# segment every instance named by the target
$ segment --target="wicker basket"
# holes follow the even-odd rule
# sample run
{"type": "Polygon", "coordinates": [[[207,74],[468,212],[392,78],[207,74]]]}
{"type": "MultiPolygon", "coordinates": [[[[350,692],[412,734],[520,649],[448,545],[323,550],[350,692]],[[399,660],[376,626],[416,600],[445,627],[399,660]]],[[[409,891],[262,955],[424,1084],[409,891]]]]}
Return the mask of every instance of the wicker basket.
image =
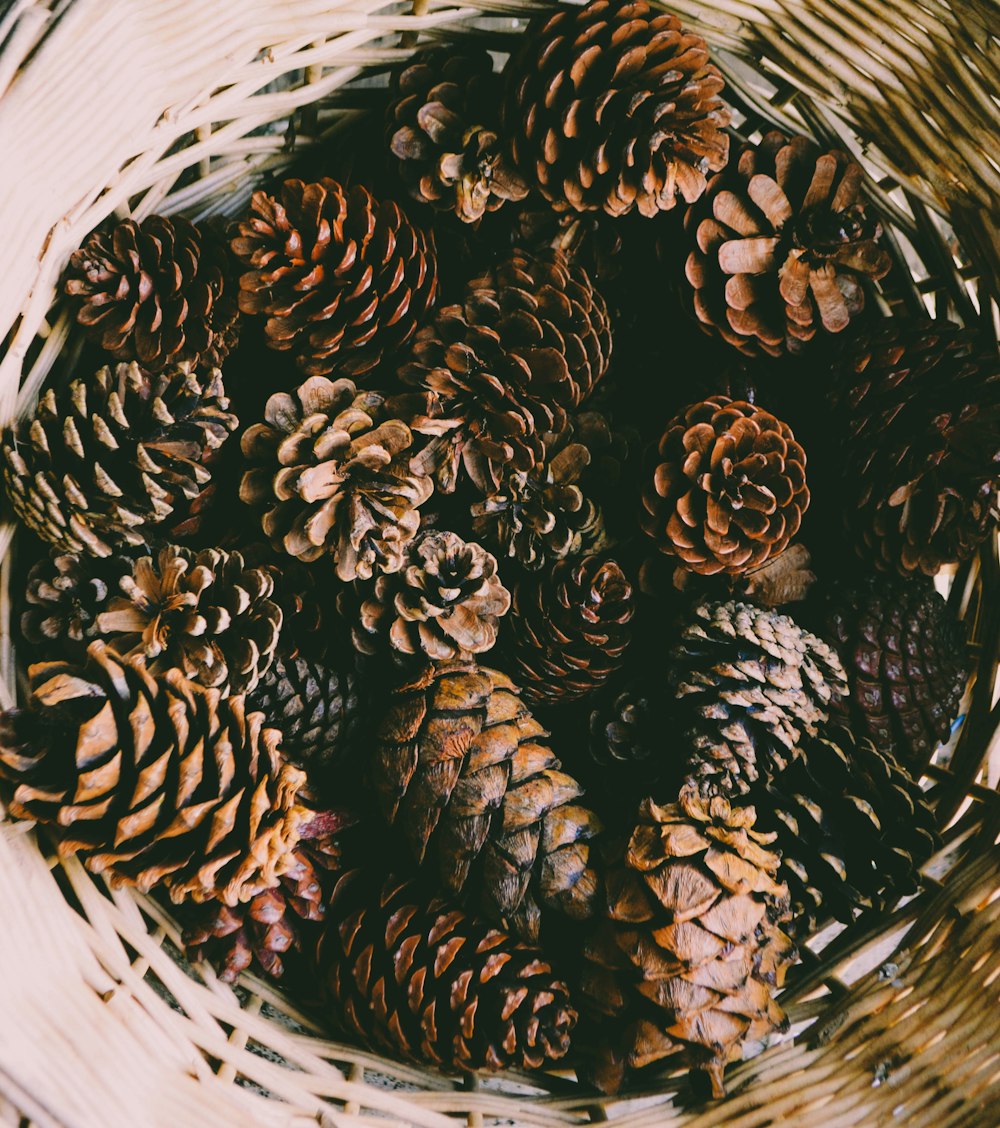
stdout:
{"type": "MultiPolygon", "coordinates": [[[[273,988],[245,977],[235,990],[179,961],[177,926],[155,902],[107,887],[72,861],[56,863],[29,826],[0,823],[0,1124],[116,1128],[152,1125],[348,1125],[374,1113],[400,1124],[443,1126],[458,1122],[569,1125],[607,1119],[629,1126],[704,1125],[997,1125],[1000,1086],[1000,709],[994,703],[1000,641],[1000,566],[994,541],[977,561],[945,580],[978,666],[960,729],[929,770],[946,845],[926,868],[926,892],[888,914],[871,914],[812,943],[783,997],[793,1021],[791,1037],[734,1071],[727,1101],[692,1113],[675,1098],[683,1079],[665,1073],[644,1093],[600,1101],[567,1075],[458,1082],[332,1042],[273,988]]],[[[68,317],[54,299],[55,283],[70,251],[107,215],[182,211],[196,218],[242,208],[257,177],[280,170],[349,121],[369,73],[400,60],[421,37],[487,36],[497,51],[506,50],[531,0],[418,0],[418,14],[382,0],[13,0],[0,20],[0,245],[5,249],[0,288],[0,415],[27,410],[68,339],[68,317]]],[[[838,141],[859,154],[909,285],[890,300],[995,331],[1000,262],[1000,134],[997,129],[1000,70],[994,0],[677,0],[669,6],[713,44],[749,134],[766,122],[838,141]]],[[[2,529],[2,704],[12,703],[16,678],[8,632],[11,527],[2,529]]]]}

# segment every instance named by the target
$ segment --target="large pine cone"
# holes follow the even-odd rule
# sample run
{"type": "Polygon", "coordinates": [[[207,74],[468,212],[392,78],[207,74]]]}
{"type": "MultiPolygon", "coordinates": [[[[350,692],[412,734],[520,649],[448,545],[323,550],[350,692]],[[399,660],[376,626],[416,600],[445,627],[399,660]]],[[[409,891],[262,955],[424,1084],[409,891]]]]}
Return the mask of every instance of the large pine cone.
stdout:
{"type": "Polygon", "coordinates": [[[266,315],[265,328],[268,344],[273,350],[292,350],[299,368],[310,376],[334,372],[358,378],[406,344],[437,298],[437,269],[433,237],[411,223],[394,202],[376,200],[361,184],[347,189],[327,177],[315,184],[289,179],[282,184],[277,199],[262,191],[254,192],[248,216],[240,224],[231,248],[247,269],[240,279],[239,307],[245,314],[266,315]]]}
{"type": "Polygon", "coordinates": [[[527,947],[491,925],[468,915],[446,900],[428,895],[418,883],[362,870],[347,871],[338,878],[327,908],[327,921],[318,949],[317,964],[334,1023],[379,1052],[461,1071],[538,1068],[565,1055],[576,1019],[566,988],[537,949],[527,947]]]}
{"type": "Polygon", "coordinates": [[[889,320],[849,344],[836,363],[835,401],[845,421],[848,437],[841,452],[843,512],[859,553],[879,570],[934,575],[942,566],[969,559],[1000,519],[996,497],[1000,482],[1000,368],[995,354],[978,350],[970,333],[945,320],[905,322],[889,320]]]}
{"type": "Polygon", "coordinates": [[[462,220],[471,224],[509,200],[521,200],[527,193],[527,185],[512,167],[499,127],[502,80],[494,73],[492,58],[486,50],[470,48],[457,54],[453,47],[424,50],[413,57],[394,83],[387,118],[390,150],[399,161],[400,174],[413,198],[442,211],[453,211],[462,220]]]}
{"type": "Polygon", "coordinates": [[[282,760],[278,731],[262,727],[262,714],[245,714],[243,696],[225,698],[186,679],[176,669],[154,679],[140,658],[122,661],[100,641],[90,644],[85,664],[43,663],[31,668],[32,694],[28,708],[9,710],[0,717],[0,775],[16,784],[9,813],[58,827],[60,855],[79,855],[91,872],[107,874],[114,884],[135,886],[144,892],[162,884],[174,901],[218,899],[231,906],[275,885],[291,863],[291,853],[310,814],[296,799],[306,775],[282,760]]]}
{"type": "Polygon", "coordinates": [[[839,150],[825,152],[804,137],[787,138],[772,131],[758,145],[745,147],[728,168],[711,179],[706,196],[686,214],[685,224],[696,247],[687,258],[686,274],[693,291],[695,313],[705,327],[748,355],[798,352],[821,331],[837,334],[864,308],[864,282],[883,277],[892,265],[889,255],[876,243],[882,231],[876,218],[868,215],[859,197],[864,174],[859,165],[839,150]]]}
{"type": "Polygon", "coordinates": [[[293,393],[278,392],[268,400],[264,423],[255,424],[244,433],[241,446],[247,458],[259,466],[244,473],[240,491],[242,500],[263,510],[262,527],[274,546],[306,562],[330,556],[340,579],[368,578],[377,571],[392,572],[403,566],[406,550],[420,523],[418,508],[433,492],[433,480],[410,470],[411,429],[397,419],[387,418],[381,393],[358,391],[353,381],[316,376],[307,380],[293,393]]]}
{"type": "Polygon", "coordinates": [[[629,624],[635,609],[634,589],[619,565],[614,560],[594,556],[557,562],[549,572],[522,580],[515,589],[513,605],[506,636],[514,674],[522,686],[522,697],[531,704],[558,704],[579,700],[600,685],[620,666],[632,637],[629,624]]]}
{"type": "Polygon", "coordinates": [[[217,367],[235,345],[238,333],[238,309],[225,246],[217,238],[180,217],[150,216],[138,224],[129,218],[105,232],[96,232],[71,257],[64,287],[73,302],[76,318],[91,338],[118,361],[137,361],[147,372],[157,372],[172,362],[217,367]]]}
{"type": "Polygon", "coordinates": [[[640,1068],[675,1056],[710,1076],[716,1097],[722,1097],[725,1064],[742,1059],[743,1047],[787,1026],[785,1016],[773,997],[796,953],[780,926],[787,917],[788,889],[776,880],[780,856],[768,848],[775,838],[756,829],[754,808],[735,808],[723,797],[704,799],[682,792],[680,803],[662,807],[646,799],[621,861],[607,872],[607,917],[586,943],[580,1001],[601,1041],[593,1078],[606,1091],[617,1091],[627,1068],[640,1068]]]}
{"type": "Polygon", "coordinates": [[[521,47],[508,64],[504,120],[518,168],[559,211],[603,209],[616,217],[635,209],[646,217],[674,207],[679,195],[689,204],[706,191],[706,172],[725,167],[730,143],[724,129],[731,115],[717,96],[724,84],[702,38],[682,30],[678,17],[653,11],[644,0],[592,0],[588,4],[537,16],[527,27],[521,47]]]}
{"type": "Polygon", "coordinates": [[[239,423],[225,396],[219,371],[203,376],[174,367],[150,376],[133,363],[101,368],[91,380],[77,379],[61,390],[50,388],[41,398],[33,419],[21,421],[5,433],[2,453],[5,487],[16,514],[44,540],[64,551],[107,557],[119,546],[144,544],[168,517],[177,518],[210,483],[209,459],[239,423]]]}
{"type": "Polygon", "coordinates": [[[538,939],[542,909],[557,909],[577,920],[593,914],[598,893],[598,877],[590,861],[590,841],[600,828],[595,815],[575,802],[583,791],[573,778],[559,770],[559,761],[542,742],[546,734],[525,707],[507,676],[464,660],[426,667],[419,675],[395,688],[377,731],[369,776],[387,821],[397,826],[419,862],[429,854],[445,890],[476,900],[485,915],[530,940],[538,939]]]}
{"type": "Polygon", "coordinates": [[[644,490],[642,525],[663,553],[676,556],[692,571],[704,575],[745,573],[783,552],[799,528],[810,499],[805,473],[806,455],[787,425],[760,407],[721,395],[691,406],[670,422],[658,445],[656,467],[644,490]]]}

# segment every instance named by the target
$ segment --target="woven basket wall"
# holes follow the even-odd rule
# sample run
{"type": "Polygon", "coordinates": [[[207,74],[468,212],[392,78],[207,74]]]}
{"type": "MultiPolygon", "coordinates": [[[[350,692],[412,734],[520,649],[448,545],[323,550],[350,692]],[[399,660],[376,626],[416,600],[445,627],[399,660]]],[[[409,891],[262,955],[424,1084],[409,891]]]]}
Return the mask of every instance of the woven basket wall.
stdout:
{"type": "MultiPolygon", "coordinates": [[[[1000,564],[994,542],[978,561],[942,581],[963,620],[977,669],[955,737],[929,770],[946,846],[926,867],[926,892],[889,914],[872,914],[811,944],[782,999],[793,1018],[791,1036],[733,1072],[727,1101],[691,1112],[674,1099],[683,1079],[664,1073],[642,1094],[601,1102],[567,1075],[458,1082],[332,1042],[274,989],[246,977],[235,990],[179,961],[177,927],[155,903],[108,887],[73,862],[57,863],[32,827],[0,822],[0,1125],[131,1128],[148,1125],[349,1125],[373,1113],[406,1125],[514,1124],[571,1125],[606,1119],[629,1126],[904,1125],[996,1125],[1000,1118],[1000,710],[995,703],[1000,633],[1000,564]]],[[[55,299],[55,284],[71,250],[109,214],[234,214],[245,204],[255,179],[290,165],[307,145],[330,144],[364,98],[371,74],[404,58],[418,40],[479,34],[502,53],[534,5],[526,0],[429,1],[418,14],[379,0],[13,0],[0,17],[0,417],[28,410],[70,335],[67,315],[55,299]]],[[[745,134],[769,123],[837,142],[858,154],[871,174],[870,190],[911,284],[890,301],[961,321],[995,337],[1000,269],[1000,50],[995,0],[678,0],[668,5],[715,47],[745,134]]],[[[1,529],[0,704],[12,704],[18,679],[9,633],[11,526],[1,529]]]]}

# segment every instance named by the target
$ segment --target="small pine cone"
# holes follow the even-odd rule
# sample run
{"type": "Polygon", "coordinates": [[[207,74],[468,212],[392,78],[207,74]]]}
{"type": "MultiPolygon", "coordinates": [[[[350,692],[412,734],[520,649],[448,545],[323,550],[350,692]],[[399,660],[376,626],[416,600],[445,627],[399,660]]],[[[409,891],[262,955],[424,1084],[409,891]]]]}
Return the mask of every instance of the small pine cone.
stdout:
{"type": "Polygon", "coordinates": [[[652,10],[644,0],[593,0],[585,5],[539,15],[528,25],[521,47],[508,64],[503,120],[511,142],[516,165],[557,211],[601,209],[616,217],[634,209],[648,218],[675,206],[679,195],[689,205],[706,190],[706,172],[725,167],[730,143],[724,129],[731,115],[718,96],[724,84],[702,37],[683,31],[677,17],[652,10]]]}
{"type": "Polygon", "coordinates": [[[703,795],[722,794],[732,798],[749,793],[755,798],[754,787],[783,771],[798,755],[802,738],[815,735],[827,721],[836,699],[847,691],[847,681],[839,659],[833,649],[777,611],[732,601],[699,604],[669,658],[669,676],[677,701],[678,718],[688,753],[688,777],[703,795]]]}
{"type": "Polygon", "coordinates": [[[0,776],[16,784],[9,813],[58,827],[60,856],[79,855],[90,871],[107,874],[114,885],[134,886],[144,892],[162,884],[174,901],[218,899],[231,906],[277,884],[310,814],[297,800],[306,776],[280,756],[280,732],[262,727],[262,715],[245,713],[243,696],[223,697],[186,679],[175,669],[155,679],[139,657],[124,662],[99,640],[90,645],[84,665],[50,662],[31,667],[32,694],[28,708],[10,710],[0,716],[0,776]]]}
{"type": "Polygon", "coordinates": [[[164,546],[156,557],[142,556],[119,581],[120,595],[111,598],[97,616],[98,633],[123,657],[143,655],[148,671],[156,676],[178,668],[185,677],[206,687],[218,689],[222,695],[251,692],[273,659],[282,623],[282,611],[270,598],[274,582],[267,569],[246,567],[241,553],[210,549],[197,552],[175,546],[164,546]]]}
{"type": "Polygon", "coordinates": [[[575,802],[583,792],[577,781],[559,770],[559,761],[541,741],[546,734],[521,702],[515,687],[505,675],[469,661],[453,661],[425,667],[417,676],[395,688],[379,724],[369,775],[385,818],[398,828],[419,863],[430,853],[433,867],[447,892],[476,898],[485,915],[531,941],[538,939],[542,910],[558,910],[576,920],[592,915],[599,890],[598,877],[590,861],[590,841],[601,827],[595,815],[575,802]]]}
{"type": "Polygon", "coordinates": [[[646,798],[622,859],[607,872],[607,917],[593,932],[585,947],[580,1002],[601,1041],[593,1078],[604,1091],[617,1092],[627,1068],[641,1068],[679,1055],[685,1065],[708,1073],[715,1097],[722,1097],[724,1066],[742,1058],[744,1047],[788,1026],[774,995],[796,953],[781,927],[788,915],[788,890],[777,879],[779,855],[768,849],[775,836],[756,829],[754,807],[735,808],[723,797],[704,798],[682,791],[680,803],[662,807],[646,798]]]}
{"type": "Polygon", "coordinates": [[[657,706],[657,697],[651,678],[632,678],[622,691],[598,699],[590,714],[590,754],[597,763],[608,768],[617,768],[622,765],[647,774],[661,756],[666,742],[666,732],[661,713],[657,706]]]}
{"type": "Polygon", "coordinates": [[[845,423],[846,438],[841,452],[843,513],[859,554],[881,571],[934,575],[944,565],[967,561],[997,525],[1000,478],[1000,371],[995,356],[976,347],[972,335],[946,320],[902,322],[891,319],[851,342],[835,363],[834,401],[845,423]]]}
{"type": "Polygon", "coordinates": [[[434,322],[416,334],[411,362],[400,371],[401,380],[430,394],[426,413],[411,420],[411,427],[431,439],[415,461],[421,470],[434,473],[441,492],[454,493],[462,469],[483,496],[495,494],[506,471],[530,472],[545,455],[543,436],[565,430],[566,412],[584,401],[607,371],[611,349],[610,322],[605,304],[582,268],[571,265],[559,251],[533,255],[516,250],[467,286],[464,303],[440,309],[434,322]]]}
{"type": "Polygon", "coordinates": [[[64,286],[73,303],[76,318],[91,339],[118,361],[137,361],[147,372],[156,373],[171,363],[218,367],[236,343],[238,332],[238,310],[224,242],[182,218],[151,215],[138,224],[129,218],[105,232],[95,232],[71,257],[64,286]]]}
{"type": "Polygon", "coordinates": [[[248,216],[240,224],[231,249],[247,269],[240,278],[239,307],[246,314],[267,316],[264,326],[269,347],[279,351],[291,350],[300,369],[312,377],[334,372],[360,378],[405,345],[434,304],[437,292],[437,270],[433,236],[412,224],[394,202],[377,200],[360,184],[347,189],[327,177],[314,184],[287,179],[275,198],[262,191],[254,192],[248,216]]]}
{"type": "Polygon", "coordinates": [[[453,211],[463,222],[472,223],[509,200],[521,200],[527,193],[527,185],[512,167],[500,135],[499,120],[502,80],[493,70],[493,61],[488,51],[473,48],[457,53],[451,47],[426,50],[413,57],[394,83],[387,118],[390,150],[398,160],[401,177],[412,197],[441,211],[453,211]]]}
{"type": "Polygon", "coordinates": [[[523,699],[532,705],[570,703],[587,695],[604,682],[621,665],[632,637],[629,625],[635,606],[633,587],[615,560],[593,556],[557,562],[550,571],[521,581],[516,588],[506,637],[515,675],[521,682],[523,699]]]}
{"type": "Polygon", "coordinates": [[[264,423],[255,424],[242,435],[242,452],[256,466],[244,474],[239,494],[244,501],[262,510],[262,526],[274,547],[308,563],[329,555],[341,580],[368,579],[377,571],[394,572],[403,566],[406,550],[420,525],[419,508],[433,492],[432,480],[411,470],[409,451],[414,439],[410,429],[399,420],[385,417],[385,399],[380,393],[359,391],[350,379],[309,378],[293,393],[279,392],[268,399],[264,423]]]}
{"type": "Polygon", "coordinates": [[[819,332],[840,333],[865,308],[864,282],[882,278],[892,265],[889,255],[877,243],[882,228],[860,200],[863,169],[840,150],[825,152],[804,137],[787,138],[772,131],[757,145],[746,146],[729,166],[711,179],[707,193],[688,213],[684,223],[696,248],[688,256],[685,276],[693,289],[694,311],[703,325],[749,356],[801,351],[819,332]]]}
{"type": "Polygon", "coordinates": [[[837,711],[855,732],[869,736],[881,750],[892,752],[915,773],[924,769],[940,743],[947,741],[958,715],[968,676],[961,628],[930,580],[869,577],[859,582],[835,584],[827,593],[823,614],[825,636],[835,645],[847,671],[850,690],[837,711]]]}
{"type": "Polygon", "coordinates": [[[143,545],[168,518],[177,519],[210,483],[209,459],[239,423],[229,411],[219,371],[203,376],[174,367],[150,376],[133,363],[101,368],[92,379],[76,379],[63,389],[44,392],[33,418],[19,422],[5,433],[2,452],[5,489],[16,513],[39,537],[65,552],[105,557],[124,545],[143,545]]]}
{"type": "Polygon", "coordinates": [[[335,612],[335,600],[323,575],[310,566],[282,552],[277,555],[269,545],[259,543],[249,545],[244,555],[248,563],[265,569],[271,577],[274,586],[270,598],[282,611],[280,652],[287,660],[302,655],[312,661],[325,661],[326,657],[347,642],[347,636],[335,612]]]}
{"type": "Polygon", "coordinates": [[[509,611],[511,598],[496,572],[497,560],[476,543],[467,543],[450,531],[425,532],[411,547],[407,566],[390,576],[379,576],[369,590],[363,592],[353,632],[354,644],[360,652],[373,655],[383,648],[405,658],[424,656],[434,661],[488,652],[496,642],[499,619],[509,611]]]}
{"type": "Polygon", "coordinates": [[[759,406],[716,395],[686,409],[671,421],[658,444],[655,468],[644,489],[642,527],[663,553],[678,557],[691,571],[704,575],[744,573],[783,552],[797,531],[810,499],[805,476],[806,455],[787,425],[759,406]]]}

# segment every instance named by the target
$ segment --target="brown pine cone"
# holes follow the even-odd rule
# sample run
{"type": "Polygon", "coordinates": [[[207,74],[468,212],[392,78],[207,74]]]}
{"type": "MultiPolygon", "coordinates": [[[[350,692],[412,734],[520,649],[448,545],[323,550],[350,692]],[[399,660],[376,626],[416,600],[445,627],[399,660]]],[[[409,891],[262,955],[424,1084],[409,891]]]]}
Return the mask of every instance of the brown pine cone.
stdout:
{"type": "Polygon", "coordinates": [[[470,48],[458,53],[450,47],[426,50],[414,55],[393,84],[387,119],[390,150],[398,160],[401,177],[412,197],[441,211],[453,211],[463,222],[472,223],[509,200],[522,200],[528,187],[512,166],[501,137],[499,124],[502,78],[494,72],[492,58],[486,50],[470,48]]]}
{"type": "Polygon", "coordinates": [[[143,545],[166,519],[177,519],[211,482],[208,460],[239,423],[230,411],[218,370],[204,376],[173,367],[149,376],[134,363],[102,368],[90,379],[76,379],[60,390],[50,388],[41,398],[33,418],[19,422],[5,432],[2,451],[5,488],[16,514],[42,539],[65,552],[105,557],[124,545],[143,545]]]}
{"type": "Polygon", "coordinates": [[[882,278],[891,267],[891,258],[877,243],[882,228],[861,202],[862,168],[840,150],[825,152],[803,136],[790,138],[772,131],[757,145],[746,146],[728,168],[711,178],[706,195],[685,216],[685,226],[695,247],[687,258],[686,277],[693,289],[694,311],[703,326],[746,354],[779,356],[784,352],[798,352],[819,333],[841,333],[865,306],[864,283],[882,278]]]}
{"type": "Polygon", "coordinates": [[[646,217],[674,207],[679,195],[689,205],[706,190],[706,172],[725,167],[730,143],[724,129],[731,115],[717,96],[725,85],[702,38],[682,30],[678,17],[655,11],[643,0],[592,0],[584,6],[561,8],[535,17],[525,31],[520,49],[508,63],[503,117],[518,168],[558,211],[602,209],[616,217],[635,209],[646,217]]]}
{"type": "Polygon", "coordinates": [[[715,1097],[724,1097],[723,1074],[726,1064],[742,1059],[743,1047],[786,1028],[788,1020],[773,997],[796,953],[781,926],[788,916],[788,889],[776,880],[780,856],[768,849],[776,836],[756,830],[754,807],[736,808],[722,797],[704,798],[682,791],[679,804],[660,806],[646,798],[622,858],[608,870],[606,917],[586,942],[580,1004],[600,1042],[592,1070],[595,1082],[607,1092],[617,1092],[626,1072],[679,1056],[684,1065],[708,1073],[715,1097]]]}
{"type": "Polygon", "coordinates": [[[138,223],[130,219],[91,235],[83,247],[72,254],[63,288],[72,300],[76,318],[91,339],[118,361],[136,361],[148,372],[158,372],[169,364],[188,363],[210,368],[220,366],[238,338],[238,309],[226,249],[221,240],[183,218],[152,215],[138,223]]]}
{"type": "Polygon", "coordinates": [[[369,578],[377,571],[392,572],[402,568],[408,543],[414,538],[420,522],[418,509],[433,492],[433,480],[410,469],[411,430],[398,419],[386,418],[384,397],[375,391],[359,391],[351,380],[314,376],[292,393],[278,392],[268,400],[264,423],[255,424],[242,435],[242,452],[256,467],[245,472],[239,492],[242,500],[262,510],[262,527],[274,546],[308,563],[329,555],[340,579],[369,578]]]}
{"type": "Polygon", "coordinates": [[[516,587],[506,637],[514,674],[522,686],[522,697],[530,704],[560,704],[579,700],[603,683],[622,663],[632,636],[629,624],[635,609],[634,588],[615,560],[592,556],[557,562],[550,571],[521,581],[516,587]]]}
{"type": "Polygon", "coordinates": [[[327,921],[318,947],[317,964],[334,1023],[378,1052],[461,1071],[539,1068],[566,1055],[576,1018],[567,989],[540,953],[439,897],[427,894],[417,882],[382,876],[370,869],[356,869],[340,875],[327,908],[327,921]]]}
{"type": "Polygon", "coordinates": [[[124,662],[100,641],[90,644],[85,664],[44,663],[31,667],[32,695],[27,709],[11,709],[0,716],[0,776],[16,785],[9,808],[12,817],[33,819],[58,828],[59,855],[78,855],[91,872],[106,873],[114,885],[134,886],[144,892],[162,884],[174,901],[217,899],[231,906],[275,885],[291,863],[291,853],[310,814],[297,800],[306,775],[282,760],[278,730],[262,728],[262,714],[245,714],[243,696],[225,698],[184,678],[177,669],[153,678],[139,657],[124,662]]]}
{"type": "Polygon", "coordinates": [[[969,559],[1000,521],[996,496],[1000,485],[1000,366],[995,355],[977,347],[971,334],[946,320],[886,321],[850,343],[835,361],[834,402],[844,420],[847,437],[841,450],[843,514],[860,556],[880,570],[933,575],[943,566],[969,559]]]}
{"type": "Polygon", "coordinates": [[[293,350],[298,367],[311,377],[334,372],[353,377],[360,377],[405,345],[437,299],[437,270],[433,236],[412,224],[393,201],[378,201],[359,183],[348,189],[326,177],[315,183],[287,179],[281,186],[278,199],[262,191],[254,192],[249,212],[232,243],[233,252],[247,269],[239,279],[239,307],[246,314],[266,316],[265,329],[269,346],[278,351],[293,350]]]}
{"type": "Polygon", "coordinates": [[[658,444],[656,469],[647,481],[643,496],[642,527],[663,553],[677,557],[692,571],[706,576],[722,572],[737,576],[782,553],[798,530],[810,498],[805,472],[806,455],[787,425],[759,406],[716,395],[687,409],[670,422],[658,444]]]}
{"type": "Polygon", "coordinates": [[[590,841],[601,827],[596,817],[575,802],[583,792],[576,780],[559,770],[559,761],[542,742],[545,732],[526,709],[507,676],[469,660],[432,664],[394,689],[378,727],[369,776],[386,820],[397,827],[419,863],[427,857],[448,893],[463,893],[478,903],[485,915],[529,940],[538,939],[542,910],[558,910],[576,920],[592,915],[599,890],[598,876],[590,862],[590,841]]]}

